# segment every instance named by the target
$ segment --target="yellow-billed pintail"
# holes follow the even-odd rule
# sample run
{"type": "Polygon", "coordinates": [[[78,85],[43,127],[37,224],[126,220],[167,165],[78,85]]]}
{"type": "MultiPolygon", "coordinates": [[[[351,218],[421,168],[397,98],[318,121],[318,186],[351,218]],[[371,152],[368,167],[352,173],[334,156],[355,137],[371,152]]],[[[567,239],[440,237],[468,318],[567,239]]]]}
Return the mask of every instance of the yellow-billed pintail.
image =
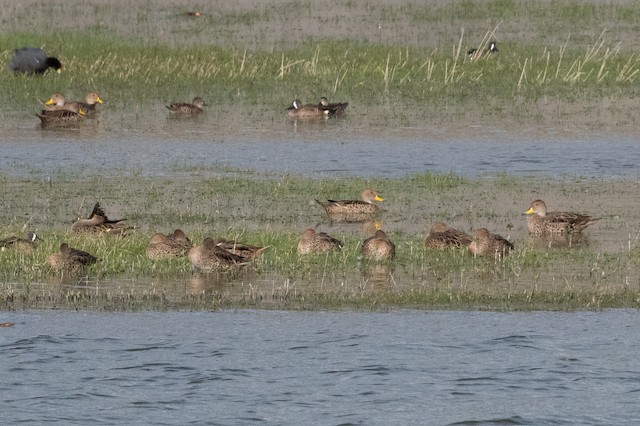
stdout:
{"type": "Polygon", "coordinates": [[[188,253],[188,258],[194,268],[203,271],[213,271],[230,268],[236,266],[241,266],[249,263],[249,259],[243,257],[232,253],[216,245],[215,241],[211,238],[207,237],[203,241],[202,245],[191,248],[188,253]]]}
{"type": "Polygon", "coordinates": [[[452,247],[466,247],[471,243],[472,239],[470,235],[462,231],[449,227],[445,222],[435,222],[431,227],[429,233],[425,239],[424,244],[426,249],[446,249],[452,247]]]}
{"type": "Polygon", "coordinates": [[[377,230],[373,236],[365,239],[361,247],[361,252],[363,256],[377,261],[391,259],[395,258],[395,245],[388,237],[385,232],[381,230],[377,230]]]}
{"type": "Polygon", "coordinates": [[[469,252],[475,256],[492,255],[497,258],[507,255],[514,247],[511,242],[499,235],[492,233],[485,228],[476,229],[473,240],[468,246],[469,252]]]}
{"type": "Polygon", "coordinates": [[[96,257],[84,251],[72,248],[66,243],[62,243],[60,246],[59,251],[50,255],[46,259],[46,263],[55,270],[71,270],[95,263],[97,259],[96,257]]]}
{"type": "Polygon", "coordinates": [[[146,249],[146,255],[151,259],[160,259],[185,256],[192,247],[191,241],[181,229],[176,229],[171,233],[166,235],[161,233],[157,233],[152,236],[146,249]]]}
{"type": "Polygon", "coordinates": [[[133,228],[129,227],[122,223],[125,219],[112,220],[107,217],[100,205],[100,203],[95,203],[91,213],[88,218],[79,218],[72,224],[71,231],[75,233],[100,234],[106,233],[112,235],[124,235],[133,228]]]}
{"type": "Polygon", "coordinates": [[[384,201],[384,199],[379,196],[377,192],[371,189],[366,189],[361,192],[361,200],[327,200],[325,203],[316,199],[315,201],[324,208],[326,212],[330,217],[334,215],[355,214],[374,215],[379,212],[379,206],[374,203],[374,201],[384,201]]]}
{"type": "Polygon", "coordinates": [[[319,254],[328,253],[332,251],[339,250],[342,248],[342,242],[323,232],[318,233],[312,228],[307,229],[300,235],[298,247],[298,253],[302,255],[309,254],[319,254]]]}
{"type": "Polygon", "coordinates": [[[528,210],[523,213],[527,216],[527,225],[529,233],[535,236],[540,236],[548,234],[564,234],[581,232],[584,229],[600,220],[600,218],[593,218],[587,215],[570,212],[548,212],[547,207],[544,201],[539,199],[533,201],[528,210]]]}

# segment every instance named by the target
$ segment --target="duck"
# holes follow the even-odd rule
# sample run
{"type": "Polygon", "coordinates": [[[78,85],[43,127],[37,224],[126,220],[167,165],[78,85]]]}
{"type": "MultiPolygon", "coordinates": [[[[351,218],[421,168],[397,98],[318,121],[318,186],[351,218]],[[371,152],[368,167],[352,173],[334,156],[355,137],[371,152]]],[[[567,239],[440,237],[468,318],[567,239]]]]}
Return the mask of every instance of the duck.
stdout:
{"type": "Polygon", "coordinates": [[[327,118],[333,115],[330,110],[319,105],[315,105],[309,104],[303,105],[299,99],[295,99],[292,103],[287,109],[289,117],[293,119],[316,119],[327,118]]]}
{"type": "Polygon", "coordinates": [[[476,232],[472,241],[468,246],[468,251],[475,256],[482,256],[492,254],[497,258],[507,255],[514,249],[514,245],[509,241],[500,235],[492,233],[487,228],[480,228],[475,231],[476,232]]]}
{"type": "Polygon", "coordinates": [[[19,237],[15,236],[10,237],[0,240],[0,250],[3,251],[8,249],[12,249],[20,253],[27,254],[31,254],[36,250],[37,246],[36,240],[41,240],[37,233],[32,232],[26,232],[23,237],[19,237]]]}
{"type": "Polygon", "coordinates": [[[477,59],[485,54],[494,54],[499,52],[499,49],[497,47],[497,42],[495,41],[490,41],[488,46],[485,50],[480,50],[476,48],[468,49],[467,54],[471,60],[477,59]]]}
{"type": "Polygon", "coordinates": [[[372,189],[366,189],[361,192],[361,200],[327,200],[325,203],[316,199],[315,202],[322,206],[330,218],[333,216],[354,215],[364,215],[364,219],[358,221],[363,221],[371,218],[372,215],[379,213],[379,206],[374,203],[374,201],[382,202],[384,200],[377,192],[372,189]]]}
{"type": "Polygon", "coordinates": [[[229,252],[250,260],[254,259],[269,247],[269,246],[260,247],[222,238],[215,238],[214,241],[216,246],[224,249],[229,252]]]}
{"type": "Polygon", "coordinates": [[[25,47],[23,48],[15,49],[9,68],[12,72],[17,73],[36,75],[42,75],[51,67],[59,73],[63,67],[61,62],[55,57],[50,57],[41,48],[25,47]]]}
{"type": "Polygon", "coordinates": [[[203,240],[202,245],[192,247],[188,252],[187,256],[193,267],[193,268],[204,271],[214,271],[223,269],[227,269],[232,267],[245,265],[249,263],[249,259],[232,253],[216,245],[215,241],[212,238],[208,237],[203,240]]]}
{"type": "Polygon", "coordinates": [[[182,230],[176,229],[171,233],[166,235],[161,233],[157,233],[152,236],[146,249],[145,252],[148,258],[156,260],[187,255],[188,251],[193,247],[191,241],[182,230]]]}
{"type": "Polygon", "coordinates": [[[446,249],[452,247],[467,247],[472,241],[472,237],[468,234],[462,231],[450,227],[444,222],[435,222],[431,227],[429,233],[425,239],[424,244],[426,249],[446,249]]]}
{"type": "Polygon", "coordinates": [[[172,102],[166,106],[170,111],[176,115],[183,116],[196,116],[203,112],[204,106],[208,106],[201,97],[195,97],[192,101],[192,103],[188,103],[172,102]]]}
{"type": "Polygon", "coordinates": [[[94,206],[91,213],[88,218],[79,218],[72,224],[71,231],[74,233],[97,234],[107,233],[113,235],[124,235],[132,228],[120,223],[127,219],[112,220],[107,217],[98,201],[94,206]]]}
{"type": "Polygon", "coordinates": [[[528,233],[534,236],[540,236],[552,234],[563,234],[578,233],[594,223],[598,222],[601,218],[594,218],[588,215],[570,212],[548,212],[546,204],[543,200],[537,199],[532,202],[529,208],[523,214],[528,215],[527,222],[528,233]]]}
{"type": "Polygon", "coordinates": [[[84,116],[88,113],[87,107],[89,106],[85,103],[75,102],[67,102],[66,97],[62,93],[56,92],[51,95],[48,100],[44,102],[44,111],[50,111],[48,112],[65,110],[67,111],[78,112],[79,108],[84,108],[84,116]]]}
{"type": "Polygon", "coordinates": [[[42,128],[61,127],[78,127],[86,115],[86,110],[78,104],[74,104],[72,105],[68,105],[65,109],[43,110],[38,114],[35,115],[40,119],[42,128]]]}
{"type": "Polygon", "coordinates": [[[98,111],[96,107],[97,104],[103,104],[104,102],[96,92],[90,92],[86,94],[84,102],[76,102],[86,111],[85,116],[88,118],[97,116],[98,111]]]}
{"type": "Polygon", "coordinates": [[[60,246],[59,251],[50,255],[46,259],[46,263],[55,270],[67,270],[67,271],[82,267],[95,263],[98,259],[96,257],[84,251],[72,248],[66,243],[63,242],[60,246]]]}
{"type": "Polygon", "coordinates": [[[341,250],[343,243],[340,241],[323,232],[318,233],[312,228],[307,229],[300,235],[298,247],[298,253],[302,255],[309,254],[322,254],[334,251],[341,250]]]}
{"type": "Polygon", "coordinates": [[[330,110],[330,115],[333,116],[339,117],[344,115],[346,111],[345,111],[349,103],[343,102],[345,103],[330,103],[327,97],[321,97],[319,102],[319,106],[324,109],[330,110]]]}
{"type": "Polygon", "coordinates": [[[363,256],[377,261],[392,259],[395,257],[395,244],[391,241],[383,230],[378,229],[372,237],[365,239],[361,247],[361,252],[363,256]]]}

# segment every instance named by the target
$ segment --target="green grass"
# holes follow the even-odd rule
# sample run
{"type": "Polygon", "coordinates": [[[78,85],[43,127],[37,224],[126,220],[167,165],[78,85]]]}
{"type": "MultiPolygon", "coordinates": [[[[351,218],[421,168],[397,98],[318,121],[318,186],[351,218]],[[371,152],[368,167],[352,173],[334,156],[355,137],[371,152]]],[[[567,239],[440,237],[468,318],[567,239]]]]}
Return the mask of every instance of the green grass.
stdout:
{"type": "MultiPolygon", "coordinates": [[[[67,50],[73,53],[63,58],[67,70],[60,75],[52,74],[40,79],[0,74],[0,88],[10,101],[4,108],[33,108],[37,99],[43,99],[56,90],[78,98],[87,91],[96,90],[109,100],[109,110],[125,112],[152,104],[160,104],[172,99],[184,99],[196,94],[221,104],[256,107],[259,113],[265,114],[277,104],[281,111],[295,96],[312,103],[323,95],[361,105],[394,105],[403,113],[401,105],[421,105],[421,112],[432,114],[446,108],[463,109],[467,106],[491,108],[491,114],[523,117],[542,100],[555,100],[570,104],[597,105],[597,100],[605,97],[630,99],[638,96],[637,81],[640,69],[640,58],[609,43],[597,34],[587,47],[573,45],[570,39],[565,45],[553,47],[504,43],[499,54],[473,61],[468,58],[463,44],[455,51],[367,44],[361,42],[326,40],[302,43],[294,48],[269,52],[252,52],[244,49],[203,46],[180,48],[136,45],[116,38],[101,38],[88,34],[60,33],[53,38],[63,40],[67,50]]],[[[0,39],[2,45],[21,45],[27,43],[21,35],[4,34],[0,39]]],[[[3,56],[8,61],[8,51],[3,56]]]]}
{"type": "Polygon", "coordinates": [[[224,176],[214,176],[219,171],[198,169],[193,178],[153,179],[138,177],[81,180],[69,171],[52,177],[51,186],[42,181],[7,177],[0,179],[0,191],[7,205],[0,216],[2,237],[36,228],[43,240],[35,254],[28,256],[9,251],[0,252],[0,295],[6,309],[34,306],[94,307],[102,309],[147,309],[247,307],[311,309],[384,309],[394,306],[417,308],[548,309],[595,309],[614,306],[636,307],[640,298],[640,271],[638,214],[624,202],[638,189],[628,182],[575,179],[549,181],[503,176],[493,179],[463,179],[453,175],[419,175],[396,179],[372,179],[350,178],[318,180],[224,170],[224,176]],[[176,228],[184,229],[197,245],[206,236],[222,236],[269,247],[248,269],[234,272],[201,276],[192,273],[187,258],[153,262],[143,254],[149,238],[155,232],[167,233],[176,228]],[[585,207],[598,210],[604,220],[586,232],[592,243],[571,248],[548,249],[527,240],[521,213],[529,200],[516,201],[533,188],[548,194],[559,194],[566,206],[575,204],[588,188],[591,200],[585,207]],[[381,223],[398,248],[395,262],[372,263],[360,258],[359,247],[366,235],[360,225],[330,225],[312,198],[354,198],[366,186],[376,187],[385,198],[381,223]],[[461,250],[424,252],[423,239],[431,222],[442,219],[468,232],[483,225],[506,236],[516,243],[516,250],[502,262],[471,256],[461,250]],[[111,218],[124,218],[137,229],[127,238],[91,237],[69,234],[69,226],[77,216],[86,216],[94,201],[100,201],[111,218]],[[76,275],[60,275],[45,266],[45,258],[63,242],[96,255],[101,261],[76,275]],[[316,224],[345,242],[342,253],[302,257],[295,252],[300,231],[316,224]],[[93,188],[92,199],[87,198],[87,187],[93,188]],[[622,216],[623,229],[616,229],[622,216]]]}

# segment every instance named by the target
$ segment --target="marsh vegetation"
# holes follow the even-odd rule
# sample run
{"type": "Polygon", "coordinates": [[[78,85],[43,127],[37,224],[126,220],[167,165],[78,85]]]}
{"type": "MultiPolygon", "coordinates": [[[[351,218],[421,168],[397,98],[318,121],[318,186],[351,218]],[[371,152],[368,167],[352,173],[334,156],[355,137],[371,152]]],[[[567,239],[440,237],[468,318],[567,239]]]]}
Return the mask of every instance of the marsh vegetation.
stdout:
{"type": "MultiPolygon", "coordinates": [[[[251,170],[178,164],[162,176],[147,177],[135,170],[114,169],[112,173],[92,173],[91,164],[80,170],[61,169],[43,179],[37,165],[27,164],[24,176],[0,175],[0,192],[5,206],[0,214],[1,237],[36,230],[43,240],[34,254],[29,256],[9,251],[0,253],[0,285],[3,308],[50,307],[114,309],[243,307],[384,309],[388,307],[528,309],[594,309],[612,306],[637,306],[640,299],[638,181],[557,176],[532,178],[498,175],[485,178],[424,172],[395,178],[313,178],[251,170]],[[207,236],[223,236],[270,248],[249,267],[235,273],[195,275],[185,258],[154,262],[143,255],[150,235],[169,232],[180,227],[197,243],[207,236]],[[379,190],[385,199],[380,225],[398,247],[396,261],[369,264],[359,257],[359,244],[373,232],[360,226],[330,223],[313,199],[354,198],[367,186],[379,190]],[[603,220],[567,247],[552,247],[563,242],[529,240],[521,214],[534,198],[543,198],[550,205],[600,216],[603,220]],[[439,219],[468,232],[483,226],[515,242],[515,251],[502,262],[469,256],[465,251],[424,252],[423,240],[430,225],[439,219]],[[126,238],[89,238],[69,234],[70,223],[87,212],[99,200],[112,216],[125,217],[137,230],[126,238]],[[61,276],[49,270],[43,260],[64,241],[97,256],[99,261],[79,274],[61,276]],[[327,256],[298,257],[295,249],[300,231],[317,225],[344,240],[344,250],[327,256]]],[[[218,5],[214,11],[199,3],[177,6],[172,2],[134,3],[112,0],[98,4],[71,4],[57,0],[45,3],[33,1],[7,4],[0,59],[8,64],[14,47],[40,46],[63,62],[65,72],[36,78],[0,73],[0,87],[6,100],[0,107],[4,130],[27,127],[39,105],[38,101],[57,91],[76,98],[95,90],[107,101],[101,123],[67,137],[76,144],[114,128],[167,128],[165,103],[201,97],[209,104],[198,127],[215,120],[216,130],[227,135],[244,131],[238,124],[250,122],[253,130],[285,120],[285,109],[295,97],[314,103],[321,96],[350,103],[347,118],[368,131],[445,124],[447,131],[465,123],[522,128],[555,126],[621,132],[638,131],[635,112],[640,64],[635,26],[640,7],[636,2],[473,1],[433,2],[346,2],[329,11],[320,3],[279,1],[218,5]],[[501,52],[470,58],[467,49],[484,49],[490,40],[497,40],[501,52]],[[198,18],[184,12],[202,10],[198,18]]]]}

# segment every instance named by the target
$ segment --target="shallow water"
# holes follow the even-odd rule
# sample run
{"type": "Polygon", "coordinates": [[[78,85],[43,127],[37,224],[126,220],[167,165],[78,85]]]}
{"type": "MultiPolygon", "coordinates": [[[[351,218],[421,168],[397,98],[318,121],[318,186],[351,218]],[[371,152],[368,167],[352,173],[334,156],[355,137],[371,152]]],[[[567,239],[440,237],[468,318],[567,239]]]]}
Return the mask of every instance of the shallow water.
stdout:
{"type": "Polygon", "coordinates": [[[638,311],[613,310],[601,312],[557,313],[424,312],[402,311],[383,313],[313,313],[276,311],[120,313],[30,311],[2,314],[2,321],[16,322],[14,327],[0,329],[0,356],[3,360],[2,423],[49,424],[249,424],[637,424],[640,420],[637,396],[639,391],[638,339],[632,337],[639,321],[638,311]]]}
{"type": "Polygon", "coordinates": [[[283,116],[274,121],[242,122],[226,126],[212,117],[184,121],[167,119],[165,112],[159,111],[154,120],[121,121],[118,117],[105,118],[100,122],[90,122],[78,130],[42,131],[33,120],[20,120],[16,126],[5,130],[0,145],[0,167],[5,174],[17,176],[49,175],[62,170],[82,170],[94,174],[134,174],[146,176],[167,176],[198,173],[199,168],[256,170],[278,174],[289,173],[311,177],[357,176],[400,177],[416,173],[453,173],[470,177],[503,173],[519,176],[556,176],[560,175],[605,178],[637,177],[640,160],[637,137],[623,134],[595,133],[575,129],[537,128],[497,128],[479,125],[451,126],[397,127],[393,126],[371,127],[358,114],[343,120],[292,123],[283,116]]]}

